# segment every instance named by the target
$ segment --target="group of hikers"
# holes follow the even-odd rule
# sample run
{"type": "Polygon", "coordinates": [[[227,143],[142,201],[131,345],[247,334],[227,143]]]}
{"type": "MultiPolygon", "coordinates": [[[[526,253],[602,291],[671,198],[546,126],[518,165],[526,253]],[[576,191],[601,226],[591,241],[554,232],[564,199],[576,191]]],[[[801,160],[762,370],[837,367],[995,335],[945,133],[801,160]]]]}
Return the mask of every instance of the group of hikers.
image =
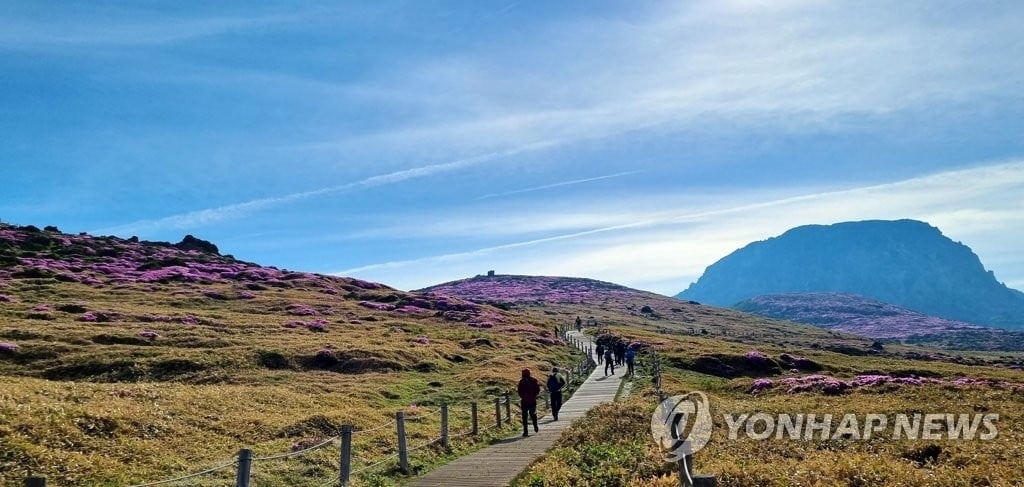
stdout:
{"type": "MultiPolygon", "coordinates": [[[[614,375],[616,366],[627,365],[627,370],[626,376],[632,376],[634,372],[637,348],[635,344],[627,344],[619,339],[607,340],[603,337],[598,339],[595,350],[597,364],[605,364],[605,376],[614,375]]],[[[532,421],[534,433],[539,432],[537,418],[537,400],[541,392],[541,385],[537,378],[533,377],[530,368],[522,369],[522,376],[517,389],[521,402],[521,417],[523,428],[523,437],[529,437],[529,425],[532,421]]],[[[545,384],[550,396],[550,404],[553,420],[558,422],[558,416],[563,401],[562,392],[567,383],[557,367],[553,367],[552,372],[548,377],[545,384]]],[[[577,316],[575,324],[578,331],[582,329],[582,319],[577,316]]]]}
{"type": "MultiPolygon", "coordinates": [[[[521,416],[523,427],[523,437],[529,437],[528,420],[532,422],[534,433],[539,431],[537,419],[537,400],[541,391],[539,381],[532,376],[530,368],[522,369],[522,376],[517,389],[521,402],[521,416]]],[[[554,367],[546,382],[546,386],[550,395],[550,404],[553,420],[558,422],[558,414],[562,405],[562,391],[567,383],[560,373],[558,368],[554,367]]]]}
{"type": "Polygon", "coordinates": [[[621,367],[624,363],[627,367],[627,376],[632,376],[634,372],[636,353],[636,349],[632,344],[627,346],[624,342],[620,341],[611,344],[601,343],[600,340],[595,349],[598,364],[605,364],[605,376],[609,376],[609,372],[614,375],[616,365],[621,367]]]}

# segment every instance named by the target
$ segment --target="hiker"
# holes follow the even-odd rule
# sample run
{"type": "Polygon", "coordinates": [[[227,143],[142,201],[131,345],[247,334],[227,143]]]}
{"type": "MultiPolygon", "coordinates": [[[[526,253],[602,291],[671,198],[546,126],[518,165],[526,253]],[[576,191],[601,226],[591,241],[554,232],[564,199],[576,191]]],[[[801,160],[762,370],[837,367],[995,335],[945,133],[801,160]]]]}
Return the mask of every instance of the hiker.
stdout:
{"type": "Polygon", "coordinates": [[[626,350],[626,346],[625,343],[621,341],[615,344],[615,353],[616,365],[622,366],[624,362],[626,350]]]}
{"type": "Polygon", "coordinates": [[[614,375],[614,370],[615,366],[614,361],[613,351],[612,347],[608,347],[605,351],[604,357],[605,369],[605,376],[607,377],[609,374],[609,368],[611,371],[611,375],[614,375]]]}
{"type": "Polygon", "coordinates": [[[523,437],[528,437],[528,416],[532,421],[535,433],[539,431],[536,412],[537,402],[537,398],[540,392],[540,386],[537,380],[531,376],[531,370],[527,368],[522,370],[522,377],[518,385],[517,391],[521,401],[521,407],[523,430],[523,437]]]}
{"type": "Polygon", "coordinates": [[[627,349],[625,353],[625,360],[628,368],[627,372],[627,376],[632,377],[634,374],[635,359],[636,355],[636,351],[633,345],[630,345],[627,349]]]}
{"type": "Polygon", "coordinates": [[[603,360],[605,349],[604,345],[603,345],[599,343],[596,348],[597,362],[599,364],[601,364],[603,360]]]}
{"type": "Polygon", "coordinates": [[[575,321],[575,325],[578,332],[582,332],[582,321],[580,317],[581,316],[577,316],[575,321]]]}
{"type": "Polygon", "coordinates": [[[562,404],[562,390],[565,385],[565,381],[559,374],[559,369],[555,366],[547,380],[547,388],[550,394],[550,405],[552,414],[554,421],[558,421],[558,414],[562,404]]]}

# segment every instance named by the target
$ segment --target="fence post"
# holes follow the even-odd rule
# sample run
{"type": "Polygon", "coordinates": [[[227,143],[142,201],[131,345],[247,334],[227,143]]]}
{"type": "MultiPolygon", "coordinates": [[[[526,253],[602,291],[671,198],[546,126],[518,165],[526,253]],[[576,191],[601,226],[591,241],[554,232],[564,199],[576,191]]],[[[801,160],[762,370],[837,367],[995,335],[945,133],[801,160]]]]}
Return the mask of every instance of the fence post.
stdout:
{"type": "Polygon", "coordinates": [[[396,419],[398,442],[398,450],[400,471],[404,474],[408,474],[408,453],[406,441],[405,420],[405,414],[402,410],[396,413],[396,419]]]}
{"type": "Polygon", "coordinates": [[[24,487],[46,487],[46,477],[36,477],[34,476],[26,478],[24,483],[24,487]]]}
{"type": "Polygon", "coordinates": [[[341,432],[340,466],[339,477],[339,484],[343,487],[347,485],[350,479],[351,467],[351,444],[353,425],[342,425],[341,432]]]}
{"type": "Polygon", "coordinates": [[[509,393],[504,393],[505,404],[506,422],[511,422],[511,402],[509,393]]]}
{"type": "Polygon", "coordinates": [[[471,407],[472,435],[475,436],[478,434],[478,402],[472,402],[471,407]]]}
{"type": "Polygon", "coordinates": [[[249,487],[250,483],[250,475],[253,456],[252,450],[248,449],[243,449],[238,452],[238,465],[236,479],[236,487],[249,487]]]}
{"type": "Polygon", "coordinates": [[[500,400],[499,398],[495,398],[494,400],[496,420],[496,424],[497,428],[501,428],[502,422],[502,418],[500,400]]]}
{"type": "Polygon", "coordinates": [[[448,403],[441,403],[441,443],[443,447],[448,447],[449,443],[449,428],[448,403]]]}

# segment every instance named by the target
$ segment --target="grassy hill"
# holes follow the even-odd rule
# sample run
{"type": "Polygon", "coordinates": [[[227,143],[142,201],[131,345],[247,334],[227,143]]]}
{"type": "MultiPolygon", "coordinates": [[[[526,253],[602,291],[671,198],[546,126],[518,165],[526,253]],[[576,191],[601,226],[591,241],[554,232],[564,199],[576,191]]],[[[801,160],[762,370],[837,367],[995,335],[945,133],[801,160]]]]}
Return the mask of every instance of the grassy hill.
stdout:
{"type": "MultiPolygon", "coordinates": [[[[340,424],[351,423],[362,429],[390,420],[397,410],[429,408],[443,401],[470,400],[510,389],[523,365],[548,371],[551,363],[569,363],[572,353],[550,337],[556,318],[538,318],[453,298],[403,292],[374,283],[259,266],[216,253],[216,247],[193,237],[177,244],[64,234],[53,228],[41,229],[0,224],[0,485],[19,485],[30,471],[48,476],[55,485],[120,485],[160,479],[219,464],[244,447],[253,447],[258,455],[289,452],[293,445],[336,434],[340,424]]],[[[260,464],[254,475],[259,485],[293,485],[332,475],[337,452],[327,448],[322,456],[305,460],[260,464]]],[[[393,428],[357,437],[356,463],[393,451],[393,428]]],[[[410,424],[411,443],[435,436],[436,421],[410,424]]],[[[453,452],[426,449],[413,458],[414,470],[453,452]]],[[[453,432],[465,429],[468,418],[453,417],[453,432]]],[[[463,440],[454,451],[476,446],[463,440]]]]}

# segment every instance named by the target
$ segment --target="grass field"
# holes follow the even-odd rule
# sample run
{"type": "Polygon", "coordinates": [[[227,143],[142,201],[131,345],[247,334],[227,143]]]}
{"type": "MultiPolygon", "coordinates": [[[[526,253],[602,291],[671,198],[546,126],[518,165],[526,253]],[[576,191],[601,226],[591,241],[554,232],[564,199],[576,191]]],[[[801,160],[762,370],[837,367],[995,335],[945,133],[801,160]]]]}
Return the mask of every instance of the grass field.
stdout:
{"type": "MultiPolygon", "coordinates": [[[[374,283],[265,268],[206,253],[130,242],[4,227],[0,242],[0,297],[0,373],[0,485],[19,485],[30,472],[47,476],[54,485],[122,485],[171,477],[227,462],[241,448],[253,448],[258,456],[285,453],[300,444],[335,435],[343,423],[365,429],[389,422],[399,410],[414,417],[434,411],[442,401],[464,409],[470,400],[481,400],[481,424],[494,420],[489,398],[512,388],[526,365],[544,373],[554,363],[571,363],[579,357],[552,337],[556,319],[536,320],[499,309],[447,298],[400,292],[374,283]],[[150,263],[162,260],[185,270],[152,281],[140,276],[150,263]],[[59,272],[68,272],[85,282],[73,282],[59,272]]],[[[257,463],[253,475],[263,485],[291,485],[330,477],[337,469],[337,448],[331,447],[316,455],[296,460],[257,463]]],[[[394,426],[355,436],[356,468],[395,451],[394,426]]],[[[487,443],[486,437],[455,441],[452,451],[430,447],[413,455],[413,471],[420,471],[441,459],[487,443]]],[[[408,422],[411,447],[439,435],[437,414],[408,422]]],[[[452,410],[452,433],[468,430],[468,414],[452,410]]],[[[399,478],[384,464],[372,484],[387,485],[399,478]]]]}

